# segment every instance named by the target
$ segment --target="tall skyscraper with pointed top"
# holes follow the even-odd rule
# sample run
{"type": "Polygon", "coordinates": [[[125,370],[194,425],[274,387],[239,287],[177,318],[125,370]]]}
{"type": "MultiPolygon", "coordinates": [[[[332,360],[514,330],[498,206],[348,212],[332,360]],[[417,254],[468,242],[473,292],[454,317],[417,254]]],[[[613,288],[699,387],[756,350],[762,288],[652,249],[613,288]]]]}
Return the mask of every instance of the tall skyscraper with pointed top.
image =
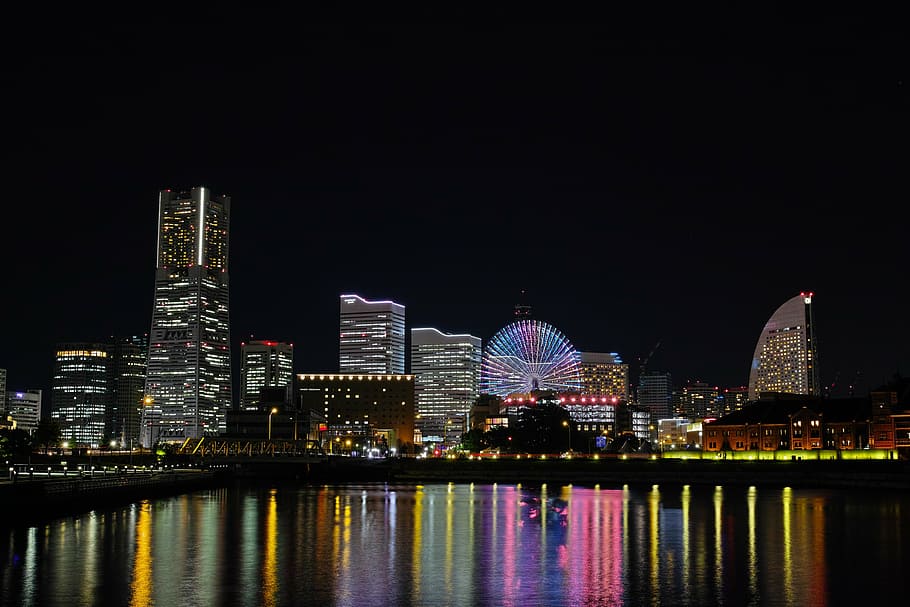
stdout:
{"type": "Polygon", "coordinates": [[[813,292],[803,292],[785,302],[777,309],[764,326],[755,348],[750,369],[748,392],[748,401],[756,401],[763,392],[800,394],[820,396],[820,386],[816,337],[812,311],[813,292]]]}
{"type": "Polygon", "coordinates": [[[208,187],[196,187],[186,191],[162,190],[159,194],[158,229],[154,299],[150,334],[145,404],[143,408],[141,435],[141,444],[149,446],[158,441],[181,442],[185,439],[216,435],[224,431],[226,411],[231,408],[231,359],[229,321],[229,284],[228,259],[230,196],[214,196],[208,187]]]}

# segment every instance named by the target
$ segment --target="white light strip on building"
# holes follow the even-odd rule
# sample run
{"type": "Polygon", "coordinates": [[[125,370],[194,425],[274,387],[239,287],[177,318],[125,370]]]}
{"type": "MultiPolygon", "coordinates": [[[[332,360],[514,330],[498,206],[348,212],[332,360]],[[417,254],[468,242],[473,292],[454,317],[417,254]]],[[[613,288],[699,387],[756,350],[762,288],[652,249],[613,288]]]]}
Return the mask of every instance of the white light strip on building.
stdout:
{"type": "Polygon", "coordinates": [[[162,202],[162,192],[159,192],[159,201],[158,224],[159,228],[157,238],[156,252],[155,267],[159,267],[160,258],[161,238],[161,224],[162,202]]]}
{"type": "Polygon", "coordinates": [[[199,203],[199,226],[197,238],[198,238],[198,257],[197,264],[201,266],[203,262],[203,250],[204,232],[205,202],[205,187],[199,187],[200,194],[199,203]]]}

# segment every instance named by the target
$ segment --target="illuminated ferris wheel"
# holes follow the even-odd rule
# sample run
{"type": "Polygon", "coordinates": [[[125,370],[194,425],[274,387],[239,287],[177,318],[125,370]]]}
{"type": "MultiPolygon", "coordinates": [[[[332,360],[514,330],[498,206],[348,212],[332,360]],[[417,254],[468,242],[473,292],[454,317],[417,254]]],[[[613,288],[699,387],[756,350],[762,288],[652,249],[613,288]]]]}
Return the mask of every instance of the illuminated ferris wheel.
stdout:
{"type": "Polygon", "coordinates": [[[526,319],[513,322],[502,329],[490,339],[484,351],[482,364],[481,391],[503,397],[516,393],[527,393],[533,390],[581,391],[579,356],[567,338],[558,330],[549,324],[534,320],[526,319]]]}

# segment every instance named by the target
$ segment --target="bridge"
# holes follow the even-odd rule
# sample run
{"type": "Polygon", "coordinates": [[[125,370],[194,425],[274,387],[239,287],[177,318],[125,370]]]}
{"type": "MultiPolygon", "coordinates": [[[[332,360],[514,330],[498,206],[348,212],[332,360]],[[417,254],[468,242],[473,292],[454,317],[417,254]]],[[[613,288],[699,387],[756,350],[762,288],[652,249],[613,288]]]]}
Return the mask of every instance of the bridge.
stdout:
{"type": "Polygon", "coordinates": [[[176,455],[199,457],[224,458],[250,458],[284,456],[324,459],[327,455],[317,440],[311,439],[273,439],[269,440],[261,439],[209,437],[187,438],[176,451],[176,455]]]}

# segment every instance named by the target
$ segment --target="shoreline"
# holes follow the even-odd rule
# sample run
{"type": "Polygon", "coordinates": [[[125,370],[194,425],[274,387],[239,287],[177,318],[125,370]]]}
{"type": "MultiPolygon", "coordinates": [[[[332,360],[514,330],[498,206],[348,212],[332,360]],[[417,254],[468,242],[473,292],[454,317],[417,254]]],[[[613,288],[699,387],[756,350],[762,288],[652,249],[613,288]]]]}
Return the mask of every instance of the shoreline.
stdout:
{"type": "Polygon", "coordinates": [[[889,491],[910,492],[910,461],[897,460],[845,461],[809,460],[780,462],[756,461],[658,460],[523,460],[367,459],[330,457],[317,460],[301,458],[271,458],[267,460],[223,462],[193,462],[193,468],[133,473],[26,480],[0,483],[0,518],[3,526],[29,524],[106,508],[118,507],[144,500],[183,494],[240,483],[317,486],[368,483],[407,485],[458,483],[597,486],[603,488],[670,486],[714,486],[844,490],[853,491],[889,491]]]}

